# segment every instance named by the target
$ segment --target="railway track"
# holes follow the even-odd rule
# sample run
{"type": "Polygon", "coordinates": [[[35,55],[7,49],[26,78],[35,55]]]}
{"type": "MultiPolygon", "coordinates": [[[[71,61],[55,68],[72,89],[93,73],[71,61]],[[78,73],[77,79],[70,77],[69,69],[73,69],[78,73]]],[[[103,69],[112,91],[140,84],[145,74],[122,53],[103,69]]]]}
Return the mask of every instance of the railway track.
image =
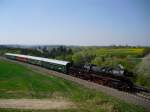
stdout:
{"type": "Polygon", "coordinates": [[[67,80],[70,80],[86,87],[91,89],[95,89],[107,94],[108,95],[112,96],[125,101],[125,102],[132,103],[136,105],[139,105],[150,110],[150,97],[147,96],[142,94],[142,93],[137,94],[133,94],[126,92],[120,91],[113,88],[107,87],[90,81],[85,80],[75,77],[61,73],[58,73],[58,72],[46,69],[39,66],[33,65],[26,63],[16,61],[7,59],[2,57],[0,57],[0,59],[1,59],[13,62],[18,63],[22,65],[26,66],[31,69],[32,67],[32,70],[43,74],[44,73],[48,75],[52,75],[63,78],[67,80]]]}
{"type": "Polygon", "coordinates": [[[135,95],[144,99],[149,102],[150,102],[150,96],[139,93],[136,93],[135,95]]]}
{"type": "MultiPolygon", "coordinates": [[[[122,91],[123,92],[127,94],[131,94],[136,96],[134,97],[139,97],[145,100],[146,101],[150,102],[150,92],[141,92],[139,91],[144,88],[140,87],[140,90],[137,88],[133,88],[136,89],[134,90],[138,92],[136,92],[122,91]]],[[[92,81],[89,79],[85,79],[82,77],[77,77],[83,79],[84,80],[88,80],[86,81],[93,82],[99,84],[100,84],[99,81],[92,81]]],[[[79,76],[77,75],[76,75],[68,74],[74,77],[79,76]]],[[[106,86],[105,84],[104,86],[106,86]]],[[[93,75],[94,75],[94,74],[93,73],[93,75]]],[[[108,86],[108,85],[107,84],[107,86],[108,86]]],[[[110,86],[109,85],[109,87],[110,87],[110,86]]]]}

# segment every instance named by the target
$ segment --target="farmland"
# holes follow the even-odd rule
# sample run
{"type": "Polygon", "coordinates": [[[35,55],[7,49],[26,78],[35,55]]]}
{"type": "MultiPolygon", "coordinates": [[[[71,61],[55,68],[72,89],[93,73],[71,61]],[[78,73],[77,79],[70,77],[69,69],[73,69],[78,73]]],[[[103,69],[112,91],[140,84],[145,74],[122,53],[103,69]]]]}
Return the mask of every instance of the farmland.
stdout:
{"type": "MultiPolygon", "coordinates": [[[[110,112],[127,112],[125,111],[132,112],[142,112],[146,111],[144,108],[130,104],[128,104],[124,102],[114,98],[107,96],[102,93],[95,90],[91,90],[83,87],[75,83],[56,77],[43,75],[32,70],[21,65],[12,63],[7,61],[0,60],[0,98],[3,99],[8,99],[12,98],[17,99],[22,98],[35,99],[66,99],[70,101],[74,102],[77,108],[68,109],[64,110],[45,110],[38,111],[34,110],[34,112],[49,112],[53,111],[62,112],[110,112]]],[[[0,109],[0,111],[7,112],[13,111],[16,112],[23,112],[28,110],[5,109],[0,109]]],[[[33,110],[29,110],[27,111],[32,111],[33,112],[33,110]]]]}
{"type": "Polygon", "coordinates": [[[96,48],[93,47],[89,48],[85,48],[84,51],[88,53],[89,49],[90,51],[91,52],[89,53],[94,54],[98,56],[115,56],[122,57],[120,56],[125,57],[128,55],[131,55],[136,57],[141,55],[143,52],[143,48],[96,48]]]}

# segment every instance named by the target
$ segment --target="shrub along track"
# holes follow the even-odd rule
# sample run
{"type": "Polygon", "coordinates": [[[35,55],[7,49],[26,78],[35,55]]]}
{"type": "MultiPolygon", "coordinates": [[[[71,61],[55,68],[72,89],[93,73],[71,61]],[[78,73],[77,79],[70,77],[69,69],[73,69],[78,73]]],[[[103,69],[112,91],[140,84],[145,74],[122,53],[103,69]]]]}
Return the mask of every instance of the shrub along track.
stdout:
{"type": "Polygon", "coordinates": [[[117,98],[125,101],[129,103],[131,103],[142,106],[148,109],[150,109],[150,101],[144,99],[135,95],[128,93],[116,90],[116,89],[111,88],[104,86],[91,82],[84,80],[74,77],[64,74],[60,73],[50,70],[34,65],[29,64],[16,61],[7,59],[2,57],[0,57],[0,59],[7,60],[13,62],[18,63],[22,65],[27,66],[27,67],[32,69],[32,70],[43,74],[44,72],[46,76],[47,75],[52,75],[63,78],[67,80],[70,80],[86,87],[91,89],[95,89],[100,91],[106,94],[117,98]]]}

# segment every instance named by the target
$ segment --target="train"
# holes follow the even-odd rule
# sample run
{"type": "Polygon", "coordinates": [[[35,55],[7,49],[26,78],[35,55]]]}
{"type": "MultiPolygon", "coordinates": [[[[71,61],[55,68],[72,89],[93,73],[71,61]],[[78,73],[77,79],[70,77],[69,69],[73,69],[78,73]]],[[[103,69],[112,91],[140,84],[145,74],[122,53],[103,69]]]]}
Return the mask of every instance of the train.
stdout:
{"type": "Polygon", "coordinates": [[[19,54],[7,53],[5,53],[5,57],[9,59],[15,60],[31,64],[41,66],[45,68],[57,71],[63,73],[68,74],[69,69],[70,65],[70,62],[66,61],[62,61],[58,60],[45,58],[32,56],[19,54]]]}
{"type": "Polygon", "coordinates": [[[134,85],[130,79],[132,76],[129,72],[127,72],[122,65],[118,65],[118,67],[117,68],[105,67],[99,67],[95,65],[90,64],[86,64],[80,68],[76,68],[70,63],[72,62],[59,60],[45,58],[41,57],[38,57],[26,55],[9,53],[5,53],[6,58],[23,62],[31,64],[36,65],[52,70],[63,73],[69,75],[75,76],[80,78],[88,80],[101,84],[115,88],[122,90],[122,89],[127,90],[133,90],[133,87],[134,85]]]}

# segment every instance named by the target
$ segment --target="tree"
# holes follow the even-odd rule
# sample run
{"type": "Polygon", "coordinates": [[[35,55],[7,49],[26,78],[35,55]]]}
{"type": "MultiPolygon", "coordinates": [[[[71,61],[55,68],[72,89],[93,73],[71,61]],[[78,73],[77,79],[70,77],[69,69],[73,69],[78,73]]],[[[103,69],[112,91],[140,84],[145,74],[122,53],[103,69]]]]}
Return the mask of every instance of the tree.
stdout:
{"type": "Polygon", "coordinates": [[[73,52],[71,48],[69,48],[67,52],[69,54],[73,54],[73,52]]]}
{"type": "Polygon", "coordinates": [[[144,56],[148,55],[149,53],[150,55],[150,48],[144,48],[143,55],[144,56]]]}
{"type": "Polygon", "coordinates": [[[94,64],[98,66],[101,66],[103,62],[101,57],[95,57],[93,61],[92,59],[92,64],[94,64]]]}
{"type": "Polygon", "coordinates": [[[28,54],[28,50],[26,49],[21,49],[21,54],[27,55],[28,54]]]}
{"type": "Polygon", "coordinates": [[[141,63],[137,66],[136,71],[137,75],[138,73],[137,79],[137,83],[144,86],[150,87],[150,54],[145,57],[144,58],[141,63]]]}
{"type": "Polygon", "coordinates": [[[73,63],[75,66],[79,66],[83,64],[84,62],[83,61],[83,57],[81,53],[77,53],[72,56],[73,63]]]}
{"type": "Polygon", "coordinates": [[[55,58],[56,54],[56,49],[54,47],[50,52],[50,57],[55,58]]]}

